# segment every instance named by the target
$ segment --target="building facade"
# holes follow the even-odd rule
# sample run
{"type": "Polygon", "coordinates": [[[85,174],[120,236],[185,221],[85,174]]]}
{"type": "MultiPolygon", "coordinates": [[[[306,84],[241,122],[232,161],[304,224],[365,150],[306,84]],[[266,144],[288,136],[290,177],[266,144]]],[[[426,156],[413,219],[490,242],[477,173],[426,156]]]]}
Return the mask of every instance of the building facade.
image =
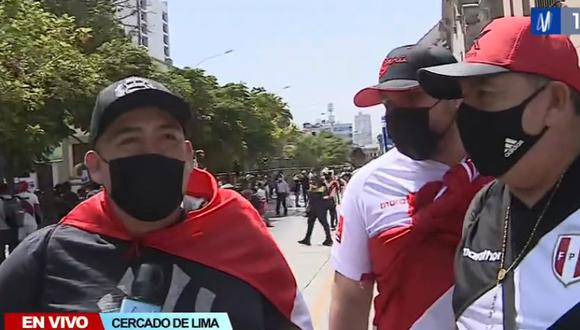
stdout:
{"type": "Polygon", "coordinates": [[[117,15],[126,33],[135,44],[147,49],[150,56],[160,61],[168,64],[172,64],[170,49],[168,12],[168,5],[166,0],[126,0],[124,1],[119,1],[117,15]]]}
{"type": "MultiPolygon", "coordinates": [[[[440,30],[441,38],[445,39],[447,45],[453,52],[456,58],[460,61],[464,59],[465,54],[469,49],[483,27],[491,20],[499,17],[510,16],[529,16],[533,7],[549,7],[559,3],[574,7],[580,6],[580,0],[568,0],[564,1],[544,0],[442,0],[442,18],[439,31],[440,30]]],[[[578,36],[571,36],[572,41],[576,44],[580,44],[578,36]]]]}
{"type": "Polygon", "coordinates": [[[355,131],[354,136],[354,144],[361,146],[365,146],[373,144],[372,129],[372,123],[370,114],[366,113],[359,112],[355,117],[354,126],[355,131]]]}
{"type": "Polygon", "coordinates": [[[313,123],[304,123],[302,131],[305,133],[310,134],[317,135],[323,132],[327,132],[333,134],[333,135],[342,139],[348,144],[353,144],[353,125],[350,123],[345,123],[331,122],[324,120],[313,123]]]}

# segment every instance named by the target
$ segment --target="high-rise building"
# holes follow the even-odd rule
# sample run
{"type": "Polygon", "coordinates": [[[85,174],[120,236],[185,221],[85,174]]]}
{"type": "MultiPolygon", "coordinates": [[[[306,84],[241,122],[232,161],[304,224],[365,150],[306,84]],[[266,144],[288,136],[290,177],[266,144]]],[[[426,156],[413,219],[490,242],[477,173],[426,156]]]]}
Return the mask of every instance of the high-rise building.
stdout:
{"type": "Polygon", "coordinates": [[[147,49],[150,56],[165,63],[172,64],[170,49],[169,33],[168,10],[167,0],[126,0],[124,1],[119,1],[117,15],[126,33],[134,43],[147,49]]]}
{"type": "Polygon", "coordinates": [[[365,146],[373,144],[371,118],[370,114],[366,113],[359,112],[355,117],[354,125],[355,130],[354,137],[354,144],[361,146],[365,146]]]}

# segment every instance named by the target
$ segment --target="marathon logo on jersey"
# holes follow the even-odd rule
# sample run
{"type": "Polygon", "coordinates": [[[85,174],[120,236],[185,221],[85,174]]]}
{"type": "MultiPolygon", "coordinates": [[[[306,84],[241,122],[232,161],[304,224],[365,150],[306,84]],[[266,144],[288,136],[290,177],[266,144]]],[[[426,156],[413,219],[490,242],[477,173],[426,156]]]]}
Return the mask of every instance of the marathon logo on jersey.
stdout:
{"type": "Polygon", "coordinates": [[[383,209],[394,207],[401,205],[407,205],[408,203],[408,198],[406,197],[404,198],[402,198],[394,200],[387,201],[380,203],[380,208],[383,209]]]}
{"type": "Polygon", "coordinates": [[[563,235],[559,236],[554,251],[553,262],[552,264],[555,276],[563,283],[565,287],[580,280],[580,265],[579,261],[580,247],[580,235],[573,235],[563,235]]]}
{"type": "Polygon", "coordinates": [[[502,253],[498,251],[485,250],[480,252],[475,252],[468,248],[464,248],[463,251],[463,256],[478,262],[496,262],[500,260],[501,258],[502,253]]]}
{"type": "Polygon", "coordinates": [[[343,231],[343,227],[344,219],[343,215],[339,215],[336,233],[335,236],[335,238],[336,242],[341,243],[343,231]]]}

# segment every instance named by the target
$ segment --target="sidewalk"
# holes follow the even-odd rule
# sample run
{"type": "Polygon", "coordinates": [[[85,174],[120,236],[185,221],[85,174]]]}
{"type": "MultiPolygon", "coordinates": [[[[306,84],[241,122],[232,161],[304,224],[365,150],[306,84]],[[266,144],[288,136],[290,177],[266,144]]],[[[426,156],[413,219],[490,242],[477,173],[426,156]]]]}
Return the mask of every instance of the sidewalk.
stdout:
{"type": "Polygon", "coordinates": [[[274,226],[271,230],[295,275],[300,289],[310,310],[315,330],[328,330],[328,322],[332,282],[333,278],[333,270],[330,264],[330,248],[322,245],[325,237],[321,226],[316,224],[312,238],[312,246],[299,245],[297,241],[303,238],[306,230],[306,218],[302,216],[305,208],[288,208],[291,216],[270,218],[274,226]]]}

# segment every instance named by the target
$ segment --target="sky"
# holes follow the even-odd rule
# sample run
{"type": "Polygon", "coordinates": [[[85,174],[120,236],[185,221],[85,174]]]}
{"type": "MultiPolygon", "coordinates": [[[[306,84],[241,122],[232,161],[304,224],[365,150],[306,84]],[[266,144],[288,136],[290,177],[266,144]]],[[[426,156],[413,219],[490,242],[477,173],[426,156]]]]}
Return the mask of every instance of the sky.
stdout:
{"type": "Polygon", "coordinates": [[[221,84],[232,82],[244,82],[251,86],[261,86],[281,96],[288,103],[296,123],[313,122],[325,112],[328,103],[333,103],[337,120],[341,122],[354,122],[354,116],[360,111],[372,114],[373,131],[376,136],[380,130],[380,117],[384,111],[380,106],[366,109],[357,109],[353,103],[353,95],[362,88],[377,83],[379,67],[388,52],[398,46],[415,43],[437,23],[441,16],[441,1],[433,0],[408,1],[374,0],[168,0],[171,53],[174,65],[195,67],[197,63],[211,56],[233,49],[230,54],[216,57],[203,62],[198,67],[217,77],[221,84]]]}

